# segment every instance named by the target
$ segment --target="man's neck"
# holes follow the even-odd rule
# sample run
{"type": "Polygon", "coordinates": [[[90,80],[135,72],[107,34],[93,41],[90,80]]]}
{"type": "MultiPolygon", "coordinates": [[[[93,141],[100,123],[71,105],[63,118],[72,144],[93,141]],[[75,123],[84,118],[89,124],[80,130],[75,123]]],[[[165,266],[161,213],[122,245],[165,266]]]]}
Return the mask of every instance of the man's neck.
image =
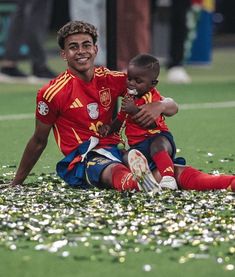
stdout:
{"type": "Polygon", "coordinates": [[[74,75],[85,82],[89,82],[93,79],[94,75],[94,68],[95,67],[89,69],[89,70],[82,72],[75,71],[71,70],[73,74],[74,75]]]}

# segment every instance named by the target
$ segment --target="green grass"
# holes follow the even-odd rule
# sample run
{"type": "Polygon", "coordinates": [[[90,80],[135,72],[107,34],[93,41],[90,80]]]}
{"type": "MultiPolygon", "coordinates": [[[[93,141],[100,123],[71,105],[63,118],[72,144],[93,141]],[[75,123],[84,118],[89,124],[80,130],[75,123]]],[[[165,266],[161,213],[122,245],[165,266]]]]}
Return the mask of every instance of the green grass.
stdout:
{"type": "MultiPolygon", "coordinates": [[[[235,211],[234,194],[227,192],[196,193],[192,192],[167,192],[153,199],[141,194],[131,195],[109,191],[105,192],[93,191],[84,192],[67,188],[63,183],[54,176],[55,163],[62,157],[51,135],[46,149],[23,188],[19,191],[9,190],[0,190],[0,253],[1,259],[0,276],[32,277],[77,276],[168,276],[216,277],[234,276],[235,270],[228,271],[229,266],[235,266],[234,241],[235,211]],[[52,242],[68,238],[72,245],[67,245],[54,253],[47,251],[37,251],[33,248],[39,244],[47,245],[52,242]],[[169,239],[183,239],[184,243],[176,248],[169,239]],[[185,226],[174,232],[170,229],[181,222],[187,222],[185,226]],[[61,234],[51,234],[47,231],[51,228],[63,230],[61,234]],[[158,221],[159,235],[153,234],[152,230],[158,221]],[[113,235],[115,240],[106,241],[103,235],[113,235]],[[151,271],[147,272],[142,268],[146,265],[151,265],[151,271]],[[203,241],[204,237],[214,237],[212,242],[203,241]],[[143,240],[138,240],[134,232],[135,228],[143,240]],[[62,258],[63,251],[68,251],[70,255],[62,258]],[[47,225],[39,224],[47,219],[50,221],[47,225]],[[168,225],[160,221],[168,217],[168,225]],[[117,234],[121,229],[124,234],[117,234]]],[[[175,116],[166,120],[174,135],[180,155],[184,156],[188,163],[206,172],[218,171],[224,173],[235,174],[235,130],[234,125],[235,108],[183,109],[175,116]]],[[[33,114],[35,107],[35,97],[40,85],[18,84],[0,84],[0,158],[0,182],[7,182],[12,178],[25,146],[34,129],[34,118],[18,120],[2,120],[3,116],[19,114],[33,114]]],[[[193,83],[189,85],[171,85],[166,83],[166,70],[162,68],[160,78],[159,89],[164,96],[173,97],[180,105],[202,103],[235,101],[235,62],[234,58],[235,49],[215,50],[212,65],[206,68],[187,66],[188,71],[192,77],[193,83]]],[[[59,72],[64,70],[63,60],[54,58],[50,60],[50,65],[59,72]]],[[[27,71],[27,62],[20,64],[27,71]]]]}
{"type": "MultiPolygon", "coordinates": [[[[176,277],[189,276],[195,276],[206,277],[210,276],[219,277],[223,276],[230,277],[234,276],[234,271],[225,271],[225,266],[218,265],[213,258],[205,259],[195,259],[191,258],[188,262],[181,264],[178,261],[178,257],[185,254],[184,252],[178,250],[166,249],[163,254],[153,253],[150,256],[148,252],[143,250],[143,254],[137,253],[133,253],[129,255],[124,263],[118,263],[111,258],[107,259],[101,255],[96,261],[89,248],[85,247],[80,247],[79,251],[74,250],[71,257],[67,258],[57,257],[59,256],[43,252],[38,252],[28,249],[21,249],[17,251],[8,251],[0,250],[1,258],[1,265],[0,272],[1,276],[19,276],[30,277],[53,276],[61,276],[72,277],[76,276],[87,277],[97,277],[110,276],[111,273],[113,277],[124,276],[132,277],[139,276],[158,276],[167,277],[172,276],[176,277]],[[151,271],[147,272],[143,270],[144,265],[151,265],[151,271]]],[[[188,248],[187,254],[189,257],[191,252],[188,248]]]]}

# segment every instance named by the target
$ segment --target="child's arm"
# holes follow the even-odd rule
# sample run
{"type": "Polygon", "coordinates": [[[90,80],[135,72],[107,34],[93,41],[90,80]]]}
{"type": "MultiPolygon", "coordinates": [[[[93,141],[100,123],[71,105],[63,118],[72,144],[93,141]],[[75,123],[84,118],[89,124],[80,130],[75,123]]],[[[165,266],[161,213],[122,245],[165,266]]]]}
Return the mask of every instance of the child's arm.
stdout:
{"type": "Polygon", "coordinates": [[[111,133],[117,132],[119,131],[123,123],[123,122],[118,119],[119,118],[115,118],[112,122],[110,126],[110,129],[108,134],[113,134],[111,133]]]}
{"type": "Polygon", "coordinates": [[[121,111],[122,111],[132,116],[136,114],[140,111],[140,107],[139,109],[138,106],[135,105],[134,100],[132,96],[126,95],[123,99],[121,105],[121,111]]]}

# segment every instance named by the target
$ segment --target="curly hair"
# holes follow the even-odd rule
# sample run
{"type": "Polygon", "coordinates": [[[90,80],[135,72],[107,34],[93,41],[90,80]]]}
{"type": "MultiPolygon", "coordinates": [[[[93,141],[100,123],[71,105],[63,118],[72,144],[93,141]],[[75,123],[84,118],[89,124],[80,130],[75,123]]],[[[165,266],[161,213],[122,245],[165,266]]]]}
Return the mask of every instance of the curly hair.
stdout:
{"type": "Polygon", "coordinates": [[[97,32],[97,28],[93,25],[89,23],[82,21],[70,21],[62,27],[61,27],[57,33],[57,40],[59,45],[61,49],[64,49],[64,42],[67,37],[74,34],[78,34],[82,33],[84,34],[88,34],[92,37],[94,45],[97,41],[98,36],[97,32]]]}

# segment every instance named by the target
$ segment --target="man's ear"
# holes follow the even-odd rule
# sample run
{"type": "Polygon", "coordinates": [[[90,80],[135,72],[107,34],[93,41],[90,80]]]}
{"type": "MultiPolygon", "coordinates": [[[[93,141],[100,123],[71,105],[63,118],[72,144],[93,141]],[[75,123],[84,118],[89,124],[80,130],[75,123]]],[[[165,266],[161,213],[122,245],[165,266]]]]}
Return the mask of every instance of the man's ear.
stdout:
{"type": "Polygon", "coordinates": [[[61,56],[63,60],[67,61],[66,55],[64,50],[61,50],[60,52],[60,56],[61,56]]]}
{"type": "Polygon", "coordinates": [[[96,55],[98,52],[98,46],[99,45],[95,44],[95,49],[96,55]]]}

